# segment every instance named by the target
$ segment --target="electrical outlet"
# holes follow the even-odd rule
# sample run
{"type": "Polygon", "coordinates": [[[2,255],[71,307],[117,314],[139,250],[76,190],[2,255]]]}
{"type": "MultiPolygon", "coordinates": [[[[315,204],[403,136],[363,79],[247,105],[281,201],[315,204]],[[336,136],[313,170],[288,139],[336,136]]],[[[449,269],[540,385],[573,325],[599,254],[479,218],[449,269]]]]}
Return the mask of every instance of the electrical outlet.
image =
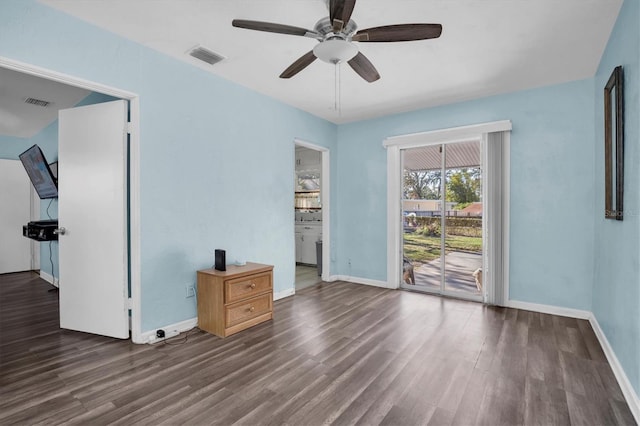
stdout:
{"type": "Polygon", "coordinates": [[[186,284],[185,288],[186,294],[185,298],[190,298],[195,297],[196,293],[195,292],[195,287],[191,284],[186,284]]]}

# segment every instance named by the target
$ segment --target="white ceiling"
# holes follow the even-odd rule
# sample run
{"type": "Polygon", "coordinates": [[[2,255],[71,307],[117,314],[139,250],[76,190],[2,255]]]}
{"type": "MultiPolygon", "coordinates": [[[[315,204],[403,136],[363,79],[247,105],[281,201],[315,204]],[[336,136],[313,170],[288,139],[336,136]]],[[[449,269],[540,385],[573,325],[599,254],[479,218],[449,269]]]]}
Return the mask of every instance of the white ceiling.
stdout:
{"type": "Polygon", "coordinates": [[[325,0],[39,0],[43,3],[183,61],[336,123],[342,123],[416,109],[591,77],[595,72],[623,0],[385,0],[358,0],[352,16],[360,29],[389,24],[412,23],[442,23],[443,31],[440,39],[394,43],[357,43],[359,48],[377,68],[383,78],[373,83],[366,83],[346,65],[341,65],[341,115],[335,109],[335,71],[332,65],[317,60],[290,80],[278,79],[279,74],[299,57],[312,49],[317,42],[310,38],[252,31],[231,27],[234,18],[274,22],[312,29],[317,20],[328,15],[325,0]],[[201,45],[228,58],[213,67],[186,55],[195,45],[201,45]]]}
{"type": "Polygon", "coordinates": [[[58,110],[72,107],[92,92],[85,90],[6,69],[0,67],[0,135],[24,138],[29,138],[37,134],[43,129],[56,120],[58,116],[58,110]],[[30,97],[41,100],[51,102],[47,107],[43,107],[25,103],[25,99],[30,97]]]}

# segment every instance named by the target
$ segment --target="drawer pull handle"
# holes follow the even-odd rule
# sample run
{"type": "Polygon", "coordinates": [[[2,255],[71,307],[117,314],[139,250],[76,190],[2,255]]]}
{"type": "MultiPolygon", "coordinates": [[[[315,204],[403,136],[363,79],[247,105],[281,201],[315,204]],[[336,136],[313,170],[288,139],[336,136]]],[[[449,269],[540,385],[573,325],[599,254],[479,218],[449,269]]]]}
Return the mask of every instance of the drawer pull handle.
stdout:
{"type": "Polygon", "coordinates": [[[249,309],[250,312],[254,312],[255,309],[252,305],[249,309]]]}
{"type": "Polygon", "coordinates": [[[252,289],[255,289],[256,285],[255,283],[251,283],[249,287],[252,289]]]}

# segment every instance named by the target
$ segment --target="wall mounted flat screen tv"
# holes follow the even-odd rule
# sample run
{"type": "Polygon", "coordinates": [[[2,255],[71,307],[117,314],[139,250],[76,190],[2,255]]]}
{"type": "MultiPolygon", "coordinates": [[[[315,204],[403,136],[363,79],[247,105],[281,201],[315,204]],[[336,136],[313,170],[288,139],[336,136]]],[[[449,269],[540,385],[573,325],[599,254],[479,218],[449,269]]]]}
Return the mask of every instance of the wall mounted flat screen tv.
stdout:
{"type": "Polygon", "coordinates": [[[34,145],[18,156],[20,159],[38,195],[42,199],[57,198],[58,194],[57,186],[57,182],[46,160],[42,151],[38,145],[34,145]]]}

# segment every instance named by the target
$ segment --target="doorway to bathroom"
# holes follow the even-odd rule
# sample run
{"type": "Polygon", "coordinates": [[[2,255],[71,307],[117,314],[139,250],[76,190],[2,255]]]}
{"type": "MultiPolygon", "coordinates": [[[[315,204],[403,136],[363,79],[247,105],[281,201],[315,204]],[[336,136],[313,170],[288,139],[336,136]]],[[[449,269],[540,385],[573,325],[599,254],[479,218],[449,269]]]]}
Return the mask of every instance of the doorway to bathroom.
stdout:
{"type": "Polygon", "coordinates": [[[329,247],[323,241],[329,241],[329,151],[325,148],[300,141],[295,141],[294,205],[295,263],[295,287],[296,291],[315,285],[328,277],[328,271],[329,247]]]}

